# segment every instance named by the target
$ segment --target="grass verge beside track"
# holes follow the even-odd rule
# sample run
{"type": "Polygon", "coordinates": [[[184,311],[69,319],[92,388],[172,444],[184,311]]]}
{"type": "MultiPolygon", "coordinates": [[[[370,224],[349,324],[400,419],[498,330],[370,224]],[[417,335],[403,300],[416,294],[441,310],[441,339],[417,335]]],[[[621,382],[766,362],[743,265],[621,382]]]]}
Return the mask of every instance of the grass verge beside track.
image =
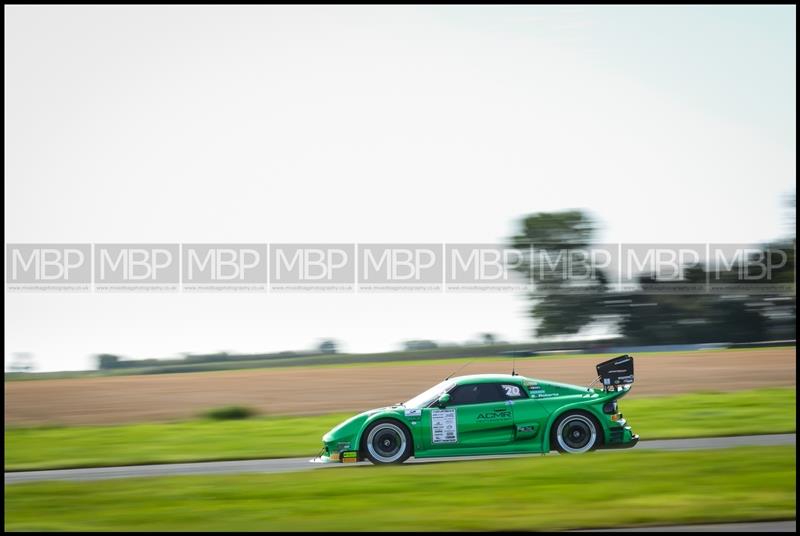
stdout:
{"type": "MultiPolygon", "coordinates": [[[[171,423],[136,424],[132,425],[35,428],[5,428],[5,470],[18,470],[90,467],[155,463],[311,456],[320,451],[322,434],[352,414],[331,414],[311,417],[275,417],[228,421],[199,420],[171,423]]],[[[790,432],[795,431],[796,393],[794,388],[767,388],[725,393],[704,393],[622,400],[619,407],[636,432],[644,439],[721,436],[790,432]]]]}
{"type": "Polygon", "coordinates": [[[630,451],[620,452],[598,452],[579,456],[533,457],[499,460],[394,466],[327,469],[298,474],[160,477],[78,483],[58,482],[19,484],[5,488],[5,531],[60,530],[69,531],[128,530],[153,531],[256,531],[503,530],[557,530],[581,528],[784,519],[795,518],[795,447],[770,447],[681,452],[630,451]]]}

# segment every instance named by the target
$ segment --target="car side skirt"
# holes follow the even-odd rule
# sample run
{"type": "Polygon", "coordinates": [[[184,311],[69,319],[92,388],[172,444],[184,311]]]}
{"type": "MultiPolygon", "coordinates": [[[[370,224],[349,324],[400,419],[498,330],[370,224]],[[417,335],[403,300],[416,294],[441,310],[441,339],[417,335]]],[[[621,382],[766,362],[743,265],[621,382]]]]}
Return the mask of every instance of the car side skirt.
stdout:
{"type": "Polygon", "coordinates": [[[504,446],[476,447],[468,448],[444,448],[428,449],[419,451],[413,456],[416,458],[426,458],[449,457],[486,455],[521,454],[540,453],[544,453],[539,442],[527,442],[525,443],[514,443],[504,446]]]}

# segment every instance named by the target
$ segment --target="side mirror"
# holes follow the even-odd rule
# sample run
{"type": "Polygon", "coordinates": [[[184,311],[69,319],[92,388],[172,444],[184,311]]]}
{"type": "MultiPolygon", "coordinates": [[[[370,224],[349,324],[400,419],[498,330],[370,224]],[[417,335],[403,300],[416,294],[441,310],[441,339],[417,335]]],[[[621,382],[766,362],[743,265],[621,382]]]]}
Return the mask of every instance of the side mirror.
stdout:
{"type": "Polygon", "coordinates": [[[438,399],[437,404],[440,408],[444,408],[450,401],[450,395],[447,393],[443,393],[438,399]]]}

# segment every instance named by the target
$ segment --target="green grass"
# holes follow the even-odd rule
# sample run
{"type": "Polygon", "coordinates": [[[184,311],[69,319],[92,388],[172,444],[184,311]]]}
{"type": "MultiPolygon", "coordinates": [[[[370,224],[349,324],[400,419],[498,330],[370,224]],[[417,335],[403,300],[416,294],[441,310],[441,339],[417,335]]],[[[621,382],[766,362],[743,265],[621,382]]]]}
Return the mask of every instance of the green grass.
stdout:
{"type": "Polygon", "coordinates": [[[499,460],[382,467],[343,467],[288,474],[143,478],[76,483],[54,482],[9,485],[5,487],[5,531],[120,531],[373,531],[558,530],[578,528],[758,520],[794,519],[796,504],[796,462],[794,446],[679,452],[636,451],[598,452],[581,456],[533,457],[499,460]]]}
{"type": "Polygon", "coordinates": [[[794,432],[796,428],[796,388],[762,388],[758,389],[721,393],[709,392],[657,397],[622,399],[619,403],[620,410],[636,432],[644,439],[724,436],[794,432]]]}
{"type": "Polygon", "coordinates": [[[331,428],[353,414],[331,414],[311,417],[273,417],[238,420],[198,420],[170,423],[151,423],[110,426],[51,427],[29,428],[5,428],[5,470],[12,470],[100,466],[189,461],[287,457],[317,454],[321,448],[321,436],[331,428]]]}
{"type": "MultiPolygon", "coordinates": [[[[241,420],[200,420],[171,423],[156,423],[110,426],[5,428],[5,470],[81,467],[188,461],[308,456],[315,455],[321,447],[321,435],[352,414],[341,414],[305,417],[266,417],[241,420]]],[[[788,432],[795,431],[796,393],[794,388],[771,388],[727,393],[705,393],[646,398],[621,399],[620,408],[635,430],[644,439],[714,436],[788,432]]]]}

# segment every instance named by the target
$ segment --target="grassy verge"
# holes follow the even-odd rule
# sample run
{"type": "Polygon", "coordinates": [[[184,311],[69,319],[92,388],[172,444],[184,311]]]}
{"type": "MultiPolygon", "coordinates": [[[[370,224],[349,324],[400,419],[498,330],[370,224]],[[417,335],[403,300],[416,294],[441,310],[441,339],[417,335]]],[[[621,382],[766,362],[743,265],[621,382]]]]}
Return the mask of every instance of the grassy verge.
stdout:
{"type": "MultiPolygon", "coordinates": [[[[320,451],[322,434],[352,414],[343,413],[308,417],[275,417],[217,421],[211,420],[126,425],[37,428],[5,428],[5,470],[15,470],[82,467],[190,461],[311,456],[320,451]]],[[[788,432],[795,431],[796,394],[793,388],[770,388],[726,393],[705,393],[622,400],[619,407],[636,431],[644,439],[736,435],[788,432]]]]}
{"type": "Polygon", "coordinates": [[[332,414],[312,417],[274,417],[218,421],[209,419],[171,423],[148,423],[127,425],[36,428],[6,428],[5,433],[5,470],[14,470],[103,466],[132,464],[289,457],[316,454],[321,449],[321,438],[324,433],[352,414],[332,414]]]}
{"type": "Polygon", "coordinates": [[[758,389],[721,393],[710,392],[658,397],[637,398],[629,400],[624,398],[619,402],[620,409],[635,431],[644,439],[653,439],[742,435],[796,432],[796,388],[763,388],[758,389]]]}
{"type": "Polygon", "coordinates": [[[327,469],[298,474],[161,477],[77,483],[58,482],[19,484],[5,487],[5,531],[39,530],[90,531],[108,530],[169,531],[318,531],[559,530],[577,528],[780,519],[795,518],[795,447],[771,447],[682,452],[657,452],[653,451],[599,452],[582,456],[538,457],[459,463],[327,469]]]}

